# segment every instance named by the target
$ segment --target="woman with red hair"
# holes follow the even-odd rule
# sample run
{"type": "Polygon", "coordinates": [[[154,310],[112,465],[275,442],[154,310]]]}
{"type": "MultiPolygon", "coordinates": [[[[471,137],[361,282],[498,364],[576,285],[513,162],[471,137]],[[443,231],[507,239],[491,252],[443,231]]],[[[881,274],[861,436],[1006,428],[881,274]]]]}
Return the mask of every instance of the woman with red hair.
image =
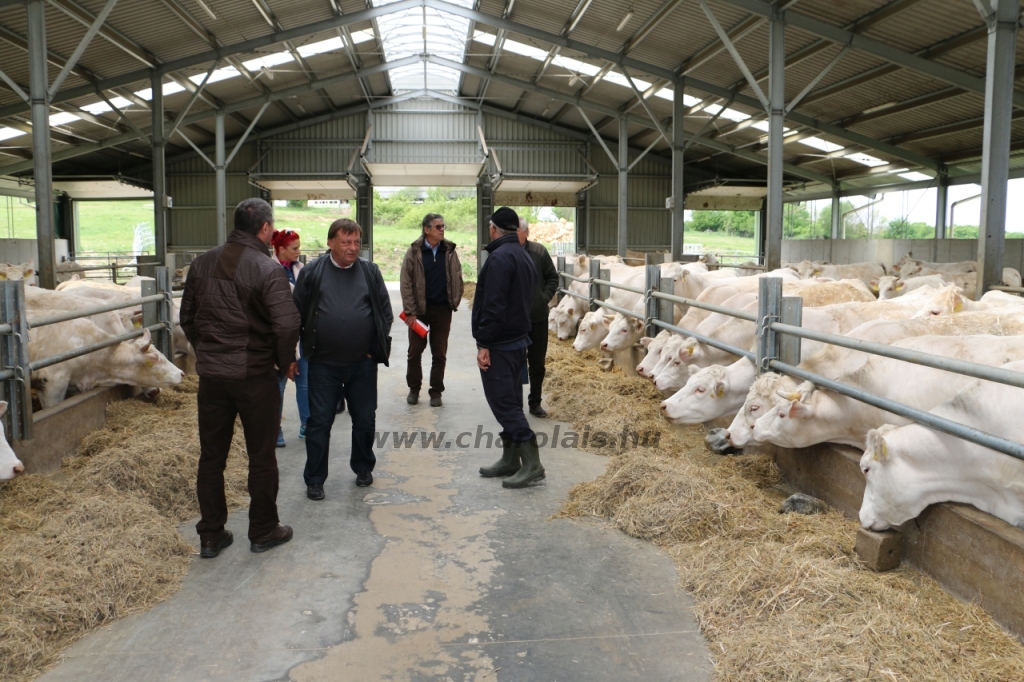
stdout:
{"type": "MultiPolygon", "coordinates": [[[[299,234],[292,230],[274,231],[271,243],[274,249],[275,259],[284,269],[293,290],[303,264],[299,259],[301,251],[299,234]]],[[[308,362],[301,356],[301,347],[298,354],[298,363],[299,369],[294,381],[296,385],[296,398],[300,421],[299,438],[304,438],[307,420],[309,416],[308,387],[308,362]]],[[[286,443],[283,436],[283,430],[279,430],[277,442],[277,447],[285,447],[286,443]]],[[[280,384],[283,411],[283,400],[287,379],[281,377],[280,384]]]]}

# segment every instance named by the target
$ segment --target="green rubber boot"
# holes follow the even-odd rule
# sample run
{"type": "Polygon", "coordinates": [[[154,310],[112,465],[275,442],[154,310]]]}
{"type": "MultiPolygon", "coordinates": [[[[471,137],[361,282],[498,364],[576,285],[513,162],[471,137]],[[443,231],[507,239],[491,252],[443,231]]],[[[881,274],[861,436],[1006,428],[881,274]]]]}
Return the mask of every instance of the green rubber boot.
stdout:
{"type": "Polygon", "coordinates": [[[539,447],[535,435],[529,442],[514,444],[515,450],[519,452],[522,459],[522,466],[514,475],[502,482],[504,488],[523,488],[534,482],[545,479],[545,471],[540,461],[539,447]]]}
{"type": "Polygon", "coordinates": [[[488,467],[481,467],[479,471],[482,477],[497,477],[510,476],[516,473],[521,467],[521,461],[519,451],[513,448],[515,444],[503,442],[503,446],[502,455],[499,461],[488,467]]]}

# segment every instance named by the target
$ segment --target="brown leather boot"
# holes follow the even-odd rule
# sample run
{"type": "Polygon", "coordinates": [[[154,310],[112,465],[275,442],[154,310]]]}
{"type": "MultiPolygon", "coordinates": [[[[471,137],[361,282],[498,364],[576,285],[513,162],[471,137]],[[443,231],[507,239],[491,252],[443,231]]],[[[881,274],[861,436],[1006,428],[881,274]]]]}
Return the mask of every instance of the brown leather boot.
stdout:
{"type": "Polygon", "coordinates": [[[293,531],[290,526],[278,524],[276,528],[266,535],[251,542],[250,548],[252,552],[259,553],[264,552],[278,545],[286,543],[292,539],[293,535],[293,531]]]}

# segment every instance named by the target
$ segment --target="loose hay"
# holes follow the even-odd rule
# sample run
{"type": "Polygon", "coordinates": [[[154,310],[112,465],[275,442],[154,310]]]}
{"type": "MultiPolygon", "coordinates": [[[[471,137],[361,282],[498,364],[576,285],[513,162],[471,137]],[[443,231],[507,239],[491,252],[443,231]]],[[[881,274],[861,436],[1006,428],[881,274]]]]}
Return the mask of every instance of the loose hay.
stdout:
{"type": "Polygon", "coordinates": [[[475,295],[476,286],[476,282],[463,282],[463,299],[467,301],[471,307],[473,303],[475,295]]]}
{"type": "Polygon", "coordinates": [[[864,568],[852,551],[857,526],[834,511],[812,516],[777,514],[779,474],[769,456],[712,457],[703,449],[701,428],[678,428],[663,422],[657,409],[660,397],[647,380],[603,373],[595,366],[596,355],[576,354],[567,342],[550,341],[548,368],[551,414],[574,425],[613,432],[625,422],[662,430],[659,448],[601,448],[611,458],[605,475],[573,487],[558,516],[600,518],[629,534],[655,543],[676,560],[682,587],[695,597],[697,619],[710,643],[717,681],[805,680],[1024,680],[1024,646],[1005,632],[980,607],[959,602],[928,577],[905,567],[881,575],[864,568]]]}
{"type": "MultiPolygon", "coordinates": [[[[0,486],[0,680],[30,680],[55,662],[60,651],[91,629],[148,608],[177,592],[194,550],[177,531],[178,524],[198,514],[194,487],[199,451],[196,418],[197,377],[187,377],[182,385],[163,392],[157,404],[121,400],[108,406],[105,427],[84,438],[77,457],[67,460],[60,470],[49,476],[27,475],[0,486]]],[[[229,505],[236,507],[247,503],[246,480],[247,461],[242,443],[236,437],[225,474],[229,505]]]]}

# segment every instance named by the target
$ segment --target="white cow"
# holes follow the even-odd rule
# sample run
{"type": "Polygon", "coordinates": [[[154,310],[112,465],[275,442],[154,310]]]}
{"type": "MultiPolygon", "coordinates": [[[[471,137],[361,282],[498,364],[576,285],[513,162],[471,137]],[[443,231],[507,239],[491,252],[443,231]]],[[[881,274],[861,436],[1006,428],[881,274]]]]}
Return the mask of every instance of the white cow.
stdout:
{"type": "Polygon", "coordinates": [[[586,350],[599,347],[601,343],[608,334],[608,327],[604,322],[606,315],[611,314],[604,308],[598,308],[598,310],[586,313],[581,321],[577,335],[573,343],[573,347],[578,353],[586,350]]]}
{"type": "MultiPolygon", "coordinates": [[[[0,481],[5,480],[10,480],[24,472],[24,466],[17,456],[7,441],[2,421],[0,421],[0,481]]],[[[4,415],[9,407],[7,401],[0,401],[0,418],[4,415]]]]}
{"type": "MultiPolygon", "coordinates": [[[[918,516],[930,503],[951,502],[970,504],[1011,524],[1024,528],[1024,462],[998,452],[916,424],[897,427],[889,424],[869,432],[860,464],[866,483],[860,514],[861,526],[875,531],[897,526],[918,516]]],[[[954,397],[931,409],[931,413],[1017,443],[1024,442],[1024,422],[1017,414],[1024,392],[1017,388],[975,379],[962,388],[954,397]]],[[[1024,361],[1015,361],[1002,366],[1008,371],[1024,372],[1024,361]]]]}
{"type": "Polygon", "coordinates": [[[891,267],[893,271],[904,277],[908,277],[918,273],[922,270],[930,270],[953,274],[972,273],[977,271],[977,261],[967,261],[948,263],[928,262],[912,259],[912,253],[904,256],[891,267]]]}
{"type": "Polygon", "coordinates": [[[972,312],[1024,305],[1024,298],[1014,295],[999,291],[992,291],[985,293],[979,301],[975,301],[963,295],[961,291],[954,285],[950,285],[942,289],[915,314],[912,318],[933,317],[963,312],[972,312]]]}
{"type": "Polygon", "coordinates": [[[0,264],[0,280],[8,280],[13,281],[24,280],[27,286],[37,286],[37,281],[36,272],[34,266],[34,261],[30,259],[27,263],[17,264],[6,263],[0,264]]]}
{"type": "Polygon", "coordinates": [[[947,285],[946,281],[941,275],[919,276],[902,278],[897,276],[888,275],[871,281],[869,285],[873,291],[877,293],[879,300],[889,300],[925,286],[930,286],[938,289],[947,285]]]}
{"type": "MultiPolygon", "coordinates": [[[[824,442],[833,442],[862,447],[868,431],[886,423],[907,424],[910,420],[834,392],[818,389],[809,382],[804,382],[794,391],[778,390],[783,400],[754,424],[753,437],[755,441],[790,448],[801,448],[824,442]]],[[[950,398],[961,388],[971,381],[970,377],[879,356],[873,356],[854,373],[838,377],[840,382],[918,409],[927,410],[950,398]]],[[[974,335],[961,337],[927,336],[904,340],[892,345],[930,354],[956,358],[996,367],[1015,359],[1024,359],[1024,337],[1000,337],[988,335],[974,335]]]]}
{"type": "MultiPolygon", "coordinates": [[[[165,388],[181,383],[184,374],[152,346],[148,329],[140,340],[128,341],[33,372],[33,385],[37,387],[43,407],[51,407],[64,399],[68,387],[73,384],[81,392],[97,387],[124,384],[143,387],[165,388]]],[[[32,361],[113,338],[88,319],[76,319],[70,321],[33,329],[30,334],[29,354],[32,361]]]]}
{"type": "Polygon", "coordinates": [[[741,448],[756,444],[753,435],[754,426],[757,420],[774,406],[778,397],[776,393],[780,378],[778,374],[769,372],[761,375],[755,379],[741,407],[734,418],[724,436],[734,447],[741,448]]]}
{"type": "Polygon", "coordinates": [[[753,362],[744,357],[729,366],[716,365],[698,369],[690,375],[684,387],[660,404],[662,413],[670,423],[692,425],[706,422],[724,415],[735,413],[742,405],[755,378],[755,368],[753,362]]]}
{"type": "Polygon", "coordinates": [[[661,359],[661,354],[666,345],[675,334],[667,330],[662,330],[654,337],[642,337],[639,342],[646,350],[645,358],[637,365],[636,369],[637,375],[647,378],[652,378],[652,371],[661,359]]]}
{"type": "Polygon", "coordinates": [[[877,262],[867,262],[844,265],[820,264],[811,264],[805,261],[799,265],[798,273],[802,279],[809,279],[819,277],[836,280],[851,279],[857,279],[868,285],[872,280],[886,275],[884,264],[877,262]]]}

